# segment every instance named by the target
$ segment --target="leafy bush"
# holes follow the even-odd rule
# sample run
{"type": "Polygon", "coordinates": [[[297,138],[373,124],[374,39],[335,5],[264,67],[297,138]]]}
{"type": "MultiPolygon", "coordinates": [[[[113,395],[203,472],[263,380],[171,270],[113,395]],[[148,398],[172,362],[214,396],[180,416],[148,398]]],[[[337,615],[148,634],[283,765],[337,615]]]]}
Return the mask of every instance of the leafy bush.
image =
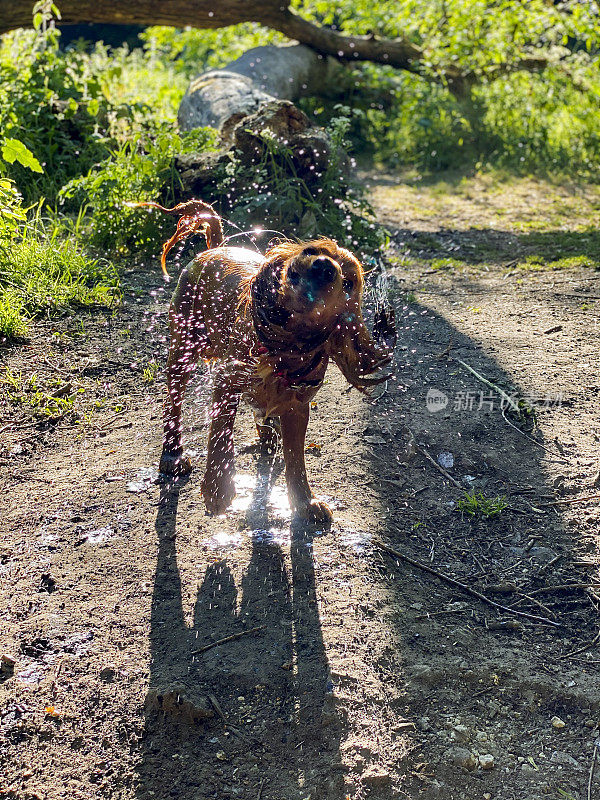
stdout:
{"type": "Polygon", "coordinates": [[[207,128],[180,135],[174,132],[170,124],[162,124],[150,135],[137,135],[134,139],[115,148],[108,158],[92,168],[87,175],[73,180],[61,190],[60,200],[87,206],[90,213],[88,232],[92,243],[110,252],[122,254],[129,251],[156,251],[172,227],[172,220],[131,207],[128,203],[149,200],[157,200],[166,205],[174,204],[177,196],[179,177],[175,167],[175,157],[184,153],[200,151],[214,147],[217,132],[207,128]]]}
{"type": "Polygon", "coordinates": [[[47,32],[18,30],[3,37],[0,46],[0,144],[4,144],[2,173],[15,180],[27,203],[36,201],[42,196],[53,200],[59,188],[71,178],[86,171],[107,152],[99,119],[107,109],[97,77],[92,74],[85,54],[75,52],[63,55],[58,49],[58,33],[51,28],[47,32]],[[34,173],[19,158],[11,162],[6,157],[6,142],[19,141],[35,158],[42,168],[34,173]]]}
{"type": "Polygon", "coordinates": [[[184,78],[184,88],[187,87],[187,80],[207,70],[220,68],[240,56],[249,49],[254,47],[287,42],[286,37],[276,31],[261,27],[253,23],[243,23],[238,25],[212,30],[187,29],[183,30],[160,26],[149,27],[140,35],[145,44],[145,57],[155,65],[159,64],[175,74],[184,78]]]}
{"type": "Polygon", "coordinates": [[[350,124],[348,107],[336,106],[337,116],[330,121],[331,155],[326,170],[321,174],[314,173],[310,179],[297,173],[291,149],[265,130],[261,134],[253,133],[261,141],[262,153],[257,163],[244,163],[234,152],[215,190],[215,196],[228,212],[231,220],[245,230],[252,225],[272,227],[285,234],[305,238],[323,235],[346,242],[356,250],[371,254],[383,245],[386,236],[375,220],[374,214],[360,187],[348,177],[348,166],[342,148],[349,143],[344,140],[350,124]]]}

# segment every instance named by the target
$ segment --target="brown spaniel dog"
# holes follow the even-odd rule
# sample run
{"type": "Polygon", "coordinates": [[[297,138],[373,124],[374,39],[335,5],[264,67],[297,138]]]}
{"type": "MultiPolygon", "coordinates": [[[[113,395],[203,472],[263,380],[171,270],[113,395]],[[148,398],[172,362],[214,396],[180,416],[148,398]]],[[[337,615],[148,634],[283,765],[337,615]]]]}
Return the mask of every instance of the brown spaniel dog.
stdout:
{"type": "Polygon", "coordinates": [[[361,311],[363,271],[357,257],[328,238],[302,243],[285,241],[270,248],[264,257],[253,250],[225,246],[220,219],[206,203],[196,200],[168,209],[145,203],[180,217],[176,234],[163,247],[162,266],[172,244],[201,229],[205,233],[209,249],[193,259],[181,273],[170,307],[171,340],[167,365],[167,396],[164,409],[164,442],[159,471],[173,475],[188,473],[193,466],[183,454],[181,435],[181,412],[185,388],[195,363],[200,359],[214,364],[214,384],[207,461],[202,490],[209,513],[222,513],[235,497],[233,427],[239,400],[243,396],[257,412],[259,436],[263,444],[272,444],[273,428],[267,418],[279,417],[289,501],[296,516],[311,522],[330,522],[332,515],[327,505],[314,497],[307,478],[304,453],[310,403],[322,385],[329,359],[335,362],[351,385],[362,390],[390,377],[366,377],[391,360],[391,354],[378,349],[365,326],[361,311]]]}

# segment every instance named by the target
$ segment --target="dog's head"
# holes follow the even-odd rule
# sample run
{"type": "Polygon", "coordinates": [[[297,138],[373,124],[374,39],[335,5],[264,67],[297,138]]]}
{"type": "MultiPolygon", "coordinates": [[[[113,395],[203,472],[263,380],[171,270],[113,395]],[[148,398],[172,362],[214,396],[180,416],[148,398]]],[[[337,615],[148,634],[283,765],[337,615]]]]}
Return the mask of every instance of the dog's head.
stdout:
{"type": "Polygon", "coordinates": [[[306,353],[321,347],[338,366],[348,381],[354,386],[361,389],[385,379],[381,377],[366,377],[390,361],[391,354],[378,348],[367,330],[362,315],[361,304],[364,281],[361,264],[355,256],[329,239],[321,239],[302,244],[287,242],[276,245],[267,252],[265,264],[253,280],[250,289],[255,327],[259,339],[270,349],[282,352],[286,349],[306,353]]]}

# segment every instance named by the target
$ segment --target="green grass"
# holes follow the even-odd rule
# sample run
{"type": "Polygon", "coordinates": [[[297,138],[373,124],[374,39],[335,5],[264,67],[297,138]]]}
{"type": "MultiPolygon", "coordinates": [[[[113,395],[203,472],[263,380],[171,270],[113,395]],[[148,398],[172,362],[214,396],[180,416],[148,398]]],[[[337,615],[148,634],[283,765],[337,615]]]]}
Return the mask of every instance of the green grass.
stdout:
{"type": "Polygon", "coordinates": [[[158,363],[152,359],[143,369],[142,378],[143,382],[147,385],[153,384],[156,379],[158,372],[158,363]]]}
{"type": "Polygon", "coordinates": [[[490,518],[499,515],[508,505],[506,498],[499,496],[492,498],[486,498],[482,491],[475,493],[465,492],[464,497],[457,501],[457,509],[462,513],[472,517],[481,516],[485,518],[490,518]]]}
{"type": "Polygon", "coordinates": [[[119,299],[119,282],[117,273],[113,265],[105,259],[89,256],[73,238],[69,238],[63,227],[55,222],[38,218],[18,225],[12,238],[0,235],[0,339],[14,339],[26,336],[30,322],[34,317],[44,312],[57,312],[73,306],[110,306],[119,299]]]}
{"type": "Polygon", "coordinates": [[[14,371],[6,367],[4,373],[0,373],[0,392],[10,404],[32,412],[35,417],[56,421],[74,410],[74,398],[77,392],[70,384],[66,384],[57,379],[49,381],[47,386],[40,386],[38,376],[34,373],[24,377],[21,372],[14,371]]]}

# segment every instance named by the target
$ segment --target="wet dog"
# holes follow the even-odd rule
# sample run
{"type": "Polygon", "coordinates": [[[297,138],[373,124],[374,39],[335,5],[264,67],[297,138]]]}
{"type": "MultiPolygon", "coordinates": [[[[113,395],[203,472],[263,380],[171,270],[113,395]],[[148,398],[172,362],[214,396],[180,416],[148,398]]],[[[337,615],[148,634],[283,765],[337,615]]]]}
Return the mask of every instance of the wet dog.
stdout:
{"type": "Polygon", "coordinates": [[[310,522],[328,522],[333,517],[328,506],[314,497],[307,478],[304,453],[310,403],[322,385],[329,360],[335,363],[352,386],[362,390],[386,380],[387,376],[368,377],[390,361],[390,353],[378,348],[368,332],[362,316],[363,269],[355,255],[326,238],[304,243],[283,241],[270,248],[264,256],[249,249],[225,246],[221,221],[209,205],[196,200],[168,209],[148,203],[180,218],[175,235],[163,247],[162,265],[171,246],[197,230],[205,233],[209,249],[194,258],[182,271],[170,307],[170,345],[167,366],[167,396],[164,408],[164,442],[159,471],[173,475],[187,474],[193,466],[182,450],[181,415],[185,389],[194,365],[200,359],[213,365],[214,386],[206,468],[201,488],[209,513],[222,513],[235,497],[233,428],[239,400],[244,397],[255,410],[261,444],[272,445],[273,429],[272,418],[279,418],[289,502],[296,516],[310,522]]]}

